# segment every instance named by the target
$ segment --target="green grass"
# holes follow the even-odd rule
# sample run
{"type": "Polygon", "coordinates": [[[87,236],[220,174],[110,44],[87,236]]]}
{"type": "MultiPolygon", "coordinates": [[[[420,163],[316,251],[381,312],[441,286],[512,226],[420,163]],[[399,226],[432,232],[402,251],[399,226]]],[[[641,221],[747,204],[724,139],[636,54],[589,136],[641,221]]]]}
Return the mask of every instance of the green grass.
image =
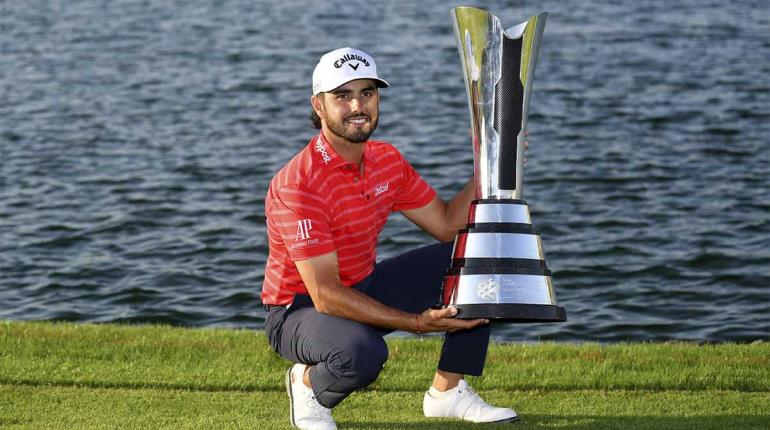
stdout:
{"type": "MultiPolygon", "coordinates": [[[[174,328],[162,326],[81,325],[66,323],[0,322],[0,429],[63,429],[116,428],[139,429],[273,429],[288,428],[288,402],[282,382],[287,363],[269,350],[264,334],[247,330],[174,328]]],[[[515,408],[523,419],[510,428],[525,429],[770,429],[770,343],[703,345],[685,343],[599,344],[543,343],[539,344],[495,344],[490,347],[485,375],[469,381],[488,401],[515,408]]],[[[333,411],[340,428],[363,429],[500,429],[500,425],[472,425],[456,421],[427,419],[421,413],[422,394],[430,382],[440,349],[439,337],[389,338],[390,358],[378,381],[371,388],[354,394],[333,411]]]]}

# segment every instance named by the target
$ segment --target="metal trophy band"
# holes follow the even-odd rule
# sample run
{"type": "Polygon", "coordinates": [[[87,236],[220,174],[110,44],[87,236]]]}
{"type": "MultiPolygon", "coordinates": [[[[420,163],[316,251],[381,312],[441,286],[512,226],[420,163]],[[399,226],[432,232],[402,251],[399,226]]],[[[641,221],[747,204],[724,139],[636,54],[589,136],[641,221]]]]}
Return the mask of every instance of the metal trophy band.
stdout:
{"type": "Polygon", "coordinates": [[[451,12],[465,79],[470,111],[477,199],[472,203],[466,228],[459,231],[455,241],[452,260],[444,281],[442,295],[443,305],[455,307],[459,310],[457,317],[466,319],[485,318],[493,321],[516,322],[566,322],[566,311],[557,304],[550,271],[547,267],[541,241],[532,224],[527,202],[522,199],[523,147],[534,72],[547,14],[541,13],[514,27],[503,29],[498,18],[486,10],[470,7],[457,7],[451,12]]]}

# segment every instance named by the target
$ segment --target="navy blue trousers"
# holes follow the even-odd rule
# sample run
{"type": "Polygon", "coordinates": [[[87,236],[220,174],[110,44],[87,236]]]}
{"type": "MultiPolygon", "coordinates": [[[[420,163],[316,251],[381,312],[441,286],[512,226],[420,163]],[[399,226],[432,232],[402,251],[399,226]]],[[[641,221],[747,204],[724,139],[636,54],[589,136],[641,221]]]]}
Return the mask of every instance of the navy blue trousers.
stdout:
{"type": "MultiPolygon", "coordinates": [[[[334,407],[356,390],[366,387],[376,380],[388,357],[388,349],[383,337],[394,330],[377,327],[316,312],[309,295],[296,295],[291,307],[275,307],[270,309],[265,324],[266,335],[273,350],[289,361],[313,365],[309,377],[318,402],[328,408],[334,407]]],[[[388,306],[412,313],[420,313],[438,302],[443,278],[451,258],[452,242],[423,247],[377,263],[373,273],[353,287],[388,306]]],[[[444,371],[479,376],[483,371],[490,335],[489,324],[472,329],[445,334],[438,369],[444,371]]]]}

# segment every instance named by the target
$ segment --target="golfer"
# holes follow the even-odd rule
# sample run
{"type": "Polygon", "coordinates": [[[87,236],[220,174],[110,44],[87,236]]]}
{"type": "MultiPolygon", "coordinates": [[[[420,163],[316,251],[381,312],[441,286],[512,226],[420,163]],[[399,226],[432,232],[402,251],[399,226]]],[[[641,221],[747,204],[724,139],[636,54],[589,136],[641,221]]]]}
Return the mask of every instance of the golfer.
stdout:
{"type": "Polygon", "coordinates": [[[273,177],[265,201],[269,249],[261,298],[267,313],[265,328],[272,350],[295,364],[286,371],[291,424],[302,429],[336,429],[331,410],[352,393],[375,382],[389,356],[383,336],[397,329],[414,333],[446,332],[434,379],[423,397],[423,411],[426,417],[447,417],[476,422],[510,422],[518,419],[514,410],[490,406],[464,381],[464,375],[482,375],[491,331],[487,320],[455,320],[455,309],[431,309],[438,300],[443,277],[450,261],[454,236],[466,223],[471,201],[476,197],[472,179],[449,203],[442,200],[395,147],[385,141],[369,140],[379,120],[379,89],[389,85],[378,76],[375,60],[364,51],[347,47],[323,54],[314,70],[311,102],[313,122],[319,133],[273,177]],[[376,263],[376,244],[389,214],[396,211],[440,241],[376,263]]]}

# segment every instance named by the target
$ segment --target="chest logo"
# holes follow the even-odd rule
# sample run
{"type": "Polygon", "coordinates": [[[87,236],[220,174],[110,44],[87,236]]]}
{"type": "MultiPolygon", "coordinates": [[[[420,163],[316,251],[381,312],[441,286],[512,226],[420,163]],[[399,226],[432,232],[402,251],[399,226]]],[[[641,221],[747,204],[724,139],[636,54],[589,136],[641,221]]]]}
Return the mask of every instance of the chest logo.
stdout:
{"type": "Polygon", "coordinates": [[[387,181],[385,182],[377,185],[374,190],[375,196],[376,197],[381,194],[387,191],[388,191],[389,184],[387,181]]]}

